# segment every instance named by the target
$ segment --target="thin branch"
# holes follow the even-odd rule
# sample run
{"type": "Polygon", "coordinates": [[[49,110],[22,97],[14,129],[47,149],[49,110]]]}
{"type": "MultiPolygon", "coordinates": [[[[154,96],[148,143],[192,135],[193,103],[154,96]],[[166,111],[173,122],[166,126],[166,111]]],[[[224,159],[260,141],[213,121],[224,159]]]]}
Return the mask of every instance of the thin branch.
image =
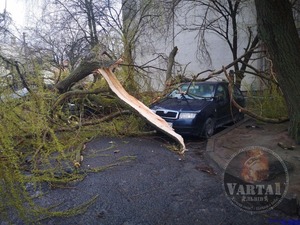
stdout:
{"type": "Polygon", "coordinates": [[[72,91],[66,92],[60,95],[59,97],[52,106],[52,111],[53,111],[60,105],[68,99],[72,97],[76,97],[89,95],[94,94],[98,94],[107,92],[106,90],[98,89],[91,91],[81,91],[75,90],[77,91],[72,91]]]}
{"type": "Polygon", "coordinates": [[[91,121],[82,122],[81,124],[74,127],[63,127],[56,130],[56,132],[59,132],[72,131],[76,129],[78,129],[83,126],[90,126],[99,124],[107,121],[112,120],[112,119],[122,115],[131,114],[132,112],[128,110],[121,110],[123,111],[119,111],[112,113],[97,120],[91,121]]]}
{"type": "Polygon", "coordinates": [[[26,88],[29,93],[33,93],[32,92],[28,85],[24,75],[21,71],[19,65],[23,65],[18,62],[19,61],[14,61],[7,58],[1,55],[0,54],[0,58],[5,62],[15,67],[20,78],[24,88],[26,88]]]}
{"type": "Polygon", "coordinates": [[[224,66],[223,67],[222,69],[229,82],[228,91],[229,89],[230,100],[233,105],[241,112],[246,114],[251,117],[258,120],[269,123],[281,123],[285,122],[289,120],[289,118],[282,118],[274,119],[260,116],[252,112],[241,106],[234,100],[233,93],[233,85],[234,87],[233,81],[228,74],[224,66]]]}
{"type": "MultiPolygon", "coordinates": [[[[249,54],[249,51],[253,51],[253,50],[258,48],[260,46],[257,46],[253,48],[246,52],[235,60],[223,68],[228,69],[235,65],[236,63],[240,62],[242,58],[243,58],[249,54]]],[[[217,76],[218,75],[220,75],[223,71],[224,73],[223,69],[221,69],[216,71],[215,71],[207,76],[208,77],[198,80],[201,81],[205,81],[217,76]]],[[[201,74],[197,74],[198,77],[201,74]]]]}

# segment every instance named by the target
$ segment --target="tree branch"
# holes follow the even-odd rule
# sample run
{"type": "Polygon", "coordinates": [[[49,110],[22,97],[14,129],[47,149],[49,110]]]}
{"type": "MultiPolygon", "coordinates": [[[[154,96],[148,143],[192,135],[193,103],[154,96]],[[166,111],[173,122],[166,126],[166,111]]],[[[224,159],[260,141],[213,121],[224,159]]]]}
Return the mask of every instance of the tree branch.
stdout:
{"type": "Polygon", "coordinates": [[[263,122],[272,123],[282,123],[290,120],[288,119],[290,118],[283,118],[273,119],[265,117],[260,116],[252,112],[241,106],[234,100],[233,93],[233,85],[234,87],[233,81],[228,74],[224,66],[222,67],[223,71],[229,82],[228,91],[229,89],[230,100],[234,107],[235,106],[240,112],[244,113],[253,118],[259,120],[263,122]]]}
{"type": "Polygon", "coordinates": [[[168,65],[166,73],[165,85],[169,79],[172,78],[172,69],[173,67],[176,54],[177,54],[178,48],[176,45],[170,53],[168,60],[168,65]]]}
{"type": "Polygon", "coordinates": [[[77,97],[84,96],[92,94],[98,94],[102,93],[107,92],[106,90],[98,89],[91,91],[81,91],[75,90],[77,91],[71,91],[61,94],[59,97],[52,106],[52,111],[53,111],[67,99],[73,97],[77,97]]]}

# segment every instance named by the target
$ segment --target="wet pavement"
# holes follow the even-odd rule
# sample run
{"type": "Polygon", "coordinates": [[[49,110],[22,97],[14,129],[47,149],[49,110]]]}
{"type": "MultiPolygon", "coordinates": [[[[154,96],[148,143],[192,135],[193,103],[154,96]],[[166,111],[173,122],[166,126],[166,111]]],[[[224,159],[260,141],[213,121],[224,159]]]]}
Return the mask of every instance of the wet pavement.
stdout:
{"type": "Polygon", "coordinates": [[[87,173],[84,180],[72,183],[62,187],[53,187],[45,191],[43,195],[36,199],[37,203],[52,210],[67,210],[81,205],[94,198],[86,210],[77,215],[69,217],[56,217],[40,220],[39,224],[60,225],[69,224],[122,225],[155,224],[159,225],[166,224],[205,224],[209,225],[222,224],[246,224],[281,224],[273,222],[277,220],[292,219],[278,210],[272,210],[263,214],[252,215],[235,208],[226,197],[222,187],[222,171],[215,167],[211,167],[205,157],[206,141],[186,140],[188,150],[183,157],[168,149],[168,142],[166,138],[157,136],[141,137],[118,138],[100,137],[87,144],[83,154],[84,159],[82,165],[82,169],[94,169],[102,172],[87,173]]]}
{"type": "MultiPolygon", "coordinates": [[[[250,146],[260,146],[268,149],[279,156],[285,164],[287,168],[287,172],[289,179],[287,193],[283,201],[278,207],[287,214],[293,215],[300,214],[299,208],[300,192],[300,145],[297,145],[294,140],[289,137],[288,132],[288,122],[277,124],[263,123],[246,117],[244,120],[216,134],[207,142],[205,155],[207,159],[223,171],[233,155],[241,150],[250,146]]],[[[300,220],[296,223],[300,225],[300,220]]]]}

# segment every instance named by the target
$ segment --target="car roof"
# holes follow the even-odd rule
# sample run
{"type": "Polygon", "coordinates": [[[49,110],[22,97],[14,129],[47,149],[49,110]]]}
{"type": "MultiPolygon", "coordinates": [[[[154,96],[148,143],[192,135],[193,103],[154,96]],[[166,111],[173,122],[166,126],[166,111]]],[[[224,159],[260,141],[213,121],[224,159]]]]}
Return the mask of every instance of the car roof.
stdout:
{"type": "MultiPolygon", "coordinates": [[[[194,81],[195,84],[204,84],[202,83],[209,84],[228,84],[228,81],[223,80],[221,81],[194,81]]],[[[192,82],[183,82],[185,83],[180,83],[180,85],[189,84],[192,82]]]]}

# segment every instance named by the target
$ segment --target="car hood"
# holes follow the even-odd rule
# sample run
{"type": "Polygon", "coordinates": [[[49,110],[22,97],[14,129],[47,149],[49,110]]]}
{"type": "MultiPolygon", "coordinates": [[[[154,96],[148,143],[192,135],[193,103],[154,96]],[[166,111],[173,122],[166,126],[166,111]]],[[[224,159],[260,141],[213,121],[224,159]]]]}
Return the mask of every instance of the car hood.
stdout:
{"type": "Polygon", "coordinates": [[[165,109],[177,111],[199,111],[205,108],[207,105],[212,104],[212,101],[210,100],[188,99],[182,99],[170,98],[167,98],[163,99],[158,102],[151,105],[150,108],[154,110],[161,109],[165,109]]]}

